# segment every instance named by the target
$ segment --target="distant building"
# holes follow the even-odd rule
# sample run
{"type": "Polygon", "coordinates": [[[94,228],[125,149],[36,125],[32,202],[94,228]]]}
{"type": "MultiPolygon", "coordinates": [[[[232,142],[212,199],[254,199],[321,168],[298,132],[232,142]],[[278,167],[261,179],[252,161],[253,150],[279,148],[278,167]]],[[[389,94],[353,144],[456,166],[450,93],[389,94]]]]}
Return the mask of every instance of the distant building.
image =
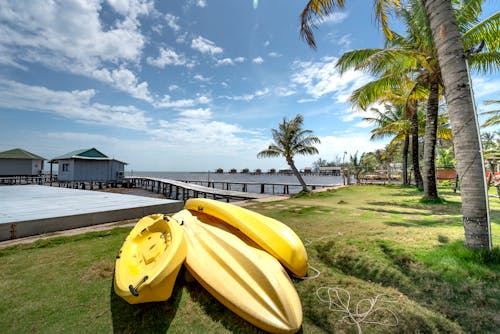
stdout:
{"type": "Polygon", "coordinates": [[[308,175],[312,174],[312,168],[310,167],[305,167],[303,171],[304,174],[308,175]]]}
{"type": "Polygon", "coordinates": [[[241,170],[241,173],[246,174],[250,173],[249,172],[249,169],[247,168],[245,168],[241,170]]]}
{"type": "Polygon", "coordinates": [[[231,171],[228,173],[232,174],[236,174],[237,172],[237,170],[233,168],[229,170],[231,171]]]}
{"type": "Polygon", "coordinates": [[[255,172],[253,173],[257,174],[261,174],[262,172],[262,170],[260,169],[255,169],[255,172]]]}
{"type": "Polygon", "coordinates": [[[270,170],[269,168],[268,174],[276,174],[276,169],[272,168],[270,170]]]}
{"type": "Polygon", "coordinates": [[[51,165],[51,172],[53,163],[58,163],[58,181],[95,181],[102,182],[123,181],[124,175],[124,167],[126,163],[109,157],[94,148],[93,148],[74,151],[55,158],[49,161],[51,165]]]}
{"type": "Polygon", "coordinates": [[[216,173],[219,174],[225,173],[223,172],[225,171],[221,168],[217,168],[219,169],[216,169],[216,173]]]}
{"type": "Polygon", "coordinates": [[[319,167],[319,171],[320,175],[327,175],[340,176],[341,172],[341,167],[319,167]]]}
{"type": "Polygon", "coordinates": [[[37,155],[19,148],[15,148],[7,151],[0,152],[0,176],[34,176],[42,174],[44,162],[46,159],[37,155]]]}

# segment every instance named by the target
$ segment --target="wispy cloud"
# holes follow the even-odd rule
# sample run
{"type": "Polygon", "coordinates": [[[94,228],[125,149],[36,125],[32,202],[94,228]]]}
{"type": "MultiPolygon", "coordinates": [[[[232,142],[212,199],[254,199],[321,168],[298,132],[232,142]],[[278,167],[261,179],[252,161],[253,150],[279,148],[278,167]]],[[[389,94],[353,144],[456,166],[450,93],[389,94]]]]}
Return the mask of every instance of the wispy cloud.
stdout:
{"type": "Polygon", "coordinates": [[[181,29],[179,25],[178,26],[179,17],[176,16],[168,13],[166,15],[165,13],[165,18],[167,25],[168,26],[173,30],[176,32],[177,32],[181,29]]]}
{"type": "Polygon", "coordinates": [[[339,24],[345,21],[349,15],[349,13],[347,12],[341,12],[337,11],[319,20],[318,19],[318,24],[339,24]]]}
{"type": "Polygon", "coordinates": [[[261,64],[265,61],[264,60],[263,58],[259,56],[259,57],[254,58],[253,57],[252,62],[257,64],[261,64]]]}
{"type": "Polygon", "coordinates": [[[221,96],[221,98],[224,98],[229,100],[238,101],[250,101],[256,98],[264,96],[269,94],[270,90],[267,88],[264,89],[255,91],[254,93],[248,94],[229,96],[221,96]]]}
{"type": "Polygon", "coordinates": [[[160,108],[190,108],[202,104],[208,104],[212,101],[209,97],[202,95],[196,98],[192,99],[184,99],[172,100],[169,95],[165,95],[161,100],[154,103],[155,107],[160,108]]]}
{"type": "Polygon", "coordinates": [[[213,42],[201,36],[197,36],[199,37],[194,38],[191,43],[191,48],[202,53],[206,54],[215,55],[223,53],[223,49],[219,47],[213,42]]]}
{"type": "Polygon", "coordinates": [[[148,56],[146,60],[148,64],[161,68],[166,68],[164,67],[168,65],[179,66],[185,66],[191,68],[195,66],[194,62],[189,60],[185,55],[176,53],[173,49],[169,48],[165,49],[166,48],[160,48],[160,52],[157,58],[149,57],[148,56]]]}
{"type": "Polygon", "coordinates": [[[101,3],[97,2],[68,3],[48,2],[41,6],[20,2],[3,2],[2,7],[2,20],[0,20],[0,33],[4,36],[0,41],[0,50],[9,49],[9,53],[2,53],[1,63],[23,68],[25,63],[37,63],[52,69],[93,78],[104,82],[137,98],[150,100],[147,82],[140,82],[129,67],[139,63],[146,40],[140,29],[139,17],[148,15],[155,12],[153,1],[135,0],[137,1],[108,1],[110,7],[122,16],[110,26],[105,28],[100,20],[101,3]]]}
{"type": "Polygon", "coordinates": [[[151,118],[147,117],[144,111],[132,106],[114,106],[92,102],[96,92],[92,89],[88,90],[60,91],[51,90],[45,87],[28,85],[13,81],[3,79],[0,83],[0,108],[22,110],[49,113],[78,122],[138,130],[143,130],[147,129],[151,118]]]}
{"type": "Polygon", "coordinates": [[[326,95],[331,95],[339,103],[345,103],[353,90],[370,81],[370,76],[358,71],[348,70],[342,76],[335,67],[336,62],[338,58],[332,57],[324,57],[318,62],[309,62],[297,61],[292,65],[295,72],[290,79],[294,83],[305,88],[306,92],[313,98],[317,99],[326,95]]]}

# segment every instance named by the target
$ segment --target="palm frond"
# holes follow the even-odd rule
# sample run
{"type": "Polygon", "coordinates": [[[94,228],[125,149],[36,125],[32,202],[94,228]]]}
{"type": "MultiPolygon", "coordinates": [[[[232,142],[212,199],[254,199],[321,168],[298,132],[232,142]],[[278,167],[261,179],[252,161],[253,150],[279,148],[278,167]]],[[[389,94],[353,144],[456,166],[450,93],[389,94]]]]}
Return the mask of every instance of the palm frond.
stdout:
{"type": "MultiPolygon", "coordinates": [[[[316,22],[330,15],[339,9],[344,7],[344,0],[309,0],[300,15],[301,21],[300,37],[312,48],[316,50],[316,42],[314,36],[313,29],[317,28],[316,22]]],[[[375,15],[377,20],[381,25],[385,35],[388,39],[392,38],[390,28],[389,30],[388,14],[391,10],[400,6],[400,0],[375,0],[374,3],[375,15]]]]}
{"type": "Polygon", "coordinates": [[[476,71],[483,74],[490,73],[496,73],[500,71],[500,52],[482,52],[471,56],[468,59],[471,70],[476,71]]]}

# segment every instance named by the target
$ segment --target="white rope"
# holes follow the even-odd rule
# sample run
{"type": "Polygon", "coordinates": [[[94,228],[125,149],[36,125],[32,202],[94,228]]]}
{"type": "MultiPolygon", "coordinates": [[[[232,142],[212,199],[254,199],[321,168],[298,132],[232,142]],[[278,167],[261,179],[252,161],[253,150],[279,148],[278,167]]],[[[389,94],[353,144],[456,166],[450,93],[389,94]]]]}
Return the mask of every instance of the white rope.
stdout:
{"type": "Polygon", "coordinates": [[[329,310],[346,314],[338,321],[343,321],[349,324],[355,325],[357,328],[358,334],[362,334],[361,323],[388,326],[398,326],[398,318],[392,310],[386,307],[377,305],[377,303],[394,303],[394,301],[381,299],[384,297],[391,297],[385,294],[379,294],[374,298],[366,298],[359,301],[355,306],[354,310],[351,311],[351,297],[349,291],[341,288],[321,287],[316,290],[316,295],[321,302],[329,304],[329,310]],[[388,312],[390,320],[385,321],[373,321],[369,319],[369,316],[377,312],[388,312]],[[320,292],[326,290],[327,299],[321,297],[320,292]],[[361,311],[363,307],[362,306],[368,302],[368,309],[364,312],[361,311]]]}

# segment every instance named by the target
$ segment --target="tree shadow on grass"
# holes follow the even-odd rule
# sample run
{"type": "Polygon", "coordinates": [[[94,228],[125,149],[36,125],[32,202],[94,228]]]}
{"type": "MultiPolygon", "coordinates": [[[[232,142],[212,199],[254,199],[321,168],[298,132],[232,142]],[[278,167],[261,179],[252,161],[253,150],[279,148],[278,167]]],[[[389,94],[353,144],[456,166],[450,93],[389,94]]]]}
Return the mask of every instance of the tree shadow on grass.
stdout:
{"type": "Polygon", "coordinates": [[[451,222],[447,220],[445,221],[441,220],[419,219],[421,220],[401,221],[397,221],[383,222],[385,225],[397,227],[423,227],[421,228],[428,227],[449,227],[454,225],[458,226],[462,224],[459,218],[456,222],[451,222]]]}
{"type": "Polygon", "coordinates": [[[113,284],[115,280],[111,280],[110,297],[110,304],[113,328],[113,333],[166,333],[176,313],[181,299],[183,282],[179,278],[183,276],[179,273],[178,279],[177,279],[171,296],[167,301],[161,302],[156,302],[137,304],[133,305],[129,304],[115,293],[113,284]]]}
{"type": "MultiPolygon", "coordinates": [[[[427,213],[419,211],[413,211],[395,210],[376,208],[377,209],[366,207],[360,207],[359,209],[361,210],[374,212],[379,213],[397,214],[402,215],[408,215],[427,216],[436,215],[433,213],[427,213]]],[[[371,204],[373,203],[368,203],[371,204]]]]}

